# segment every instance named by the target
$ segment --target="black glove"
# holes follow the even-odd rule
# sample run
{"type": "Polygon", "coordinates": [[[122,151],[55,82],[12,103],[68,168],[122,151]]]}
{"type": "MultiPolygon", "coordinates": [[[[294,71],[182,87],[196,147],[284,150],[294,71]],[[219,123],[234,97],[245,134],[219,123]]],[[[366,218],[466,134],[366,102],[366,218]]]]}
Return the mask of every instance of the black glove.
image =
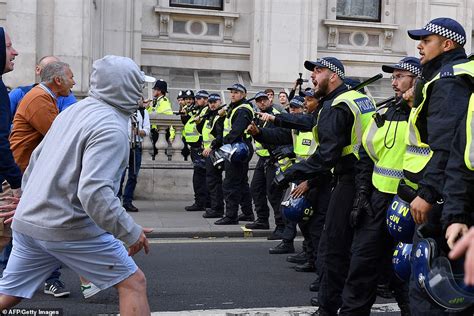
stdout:
{"type": "Polygon", "coordinates": [[[358,226],[359,224],[362,213],[364,212],[373,218],[374,213],[370,202],[370,190],[364,186],[360,186],[356,192],[355,197],[353,204],[353,208],[350,215],[350,225],[354,228],[358,226]]]}

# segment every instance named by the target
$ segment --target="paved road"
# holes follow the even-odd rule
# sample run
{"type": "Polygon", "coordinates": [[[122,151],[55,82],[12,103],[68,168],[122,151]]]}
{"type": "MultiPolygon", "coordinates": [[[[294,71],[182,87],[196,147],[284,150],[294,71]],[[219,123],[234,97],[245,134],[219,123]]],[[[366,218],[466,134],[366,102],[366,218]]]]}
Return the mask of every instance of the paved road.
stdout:
{"type": "MultiPolygon", "coordinates": [[[[268,248],[277,243],[256,238],[248,239],[193,239],[153,240],[150,255],[139,254],[135,259],[147,276],[150,306],[152,311],[165,315],[172,311],[176,315],[184,314],[188,310],[190,315],[203,314],[218,314],[216,310],[227,310],[240,309],[252,313],[250,309],[272,308],[270,315],[278,314],[276,308],[301,307],[308,313],[315,309],[308,306],[313,293],[307,289],[314,277],[313,273],[299,273],[294,271],[291,264],[285,261],[286,255],[268,255],[268,248]]],[[[100,293],[86,301],[82,298],[77,277],[68,269],[64,269],[64,279],[71,290],[70,298],[57,299],[44,294],[39,291],[32,300],[22,302],[19,307],[31,308],[62,307],[65,315],[93,315],[118,312],[118,298],[113,288],[100,293]]],[[[376,303],[392,303],[378,300],[376,303]]]]}

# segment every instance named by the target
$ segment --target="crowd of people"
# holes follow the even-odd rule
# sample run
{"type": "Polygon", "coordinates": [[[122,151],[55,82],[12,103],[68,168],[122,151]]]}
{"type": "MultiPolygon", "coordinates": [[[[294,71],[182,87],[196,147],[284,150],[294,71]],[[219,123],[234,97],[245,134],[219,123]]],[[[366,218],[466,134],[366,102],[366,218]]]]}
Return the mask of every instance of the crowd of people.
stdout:
{"type": "MultiPolygon", "coordinates": [[[[183,136],[193,164],[194,203],[184,210],[202,212],[203,218],[216,218],[215,225],[236,225],[244,221],[247,229],[270,230],[270,207],[274,213],[275,227],[268,239],[281,241],[269,250],[270,254],[292,254],[286,259],[297,264],[296,271],[316,273],[309,290],[319,293],[310,302],[318,308],[316,315],[369,315],[378,294],[394,295],[402,315],[450,314],[472,315],[474,300],[474,234],[472,209],[474,193],[474,122],[474,61],[469,61],[465,51],[466,35],[462,26],[451,18],[436,18],[421,29],[408,31],[408,37],[417,41],[420,58],[406,56],[397,63],[382,65],[382,71],[390,75],[394,96],[377,104],[364,88],[372,81],[359,82],[348,77],[343,63],[333,56],[304,61],[304,66],[311,74],[312,87],[302,90],[301,74],[290,93],[280,92],[276,104],[274,90],[268,89],[248,98],[246,87],[238,82],[229,87],[230,102],[222,105],[222,96],[204,91],[181,90],[177,98],[184,127],[183,136]],[[298,226],[303,236],[303,251],[295,255],[294,241],[298,226]],[[249,162],[255,153],[258,157],[253,176],[249,182],[249,162]]],[[[148,254],[147,229],[136,224],[127,212],[139,211],[132,202],[142,155],[141,145],[145,136],[157,140],[156,126],[150,125],[149,112],[172,114],[166,81],[155,81],[152,102],[142,97],[145,82],[154,80],[144,75],[133,61],[126,57],[107,56],[94,62],[88,98],[77,102],[70,91],[75,82],[69,65],[50,55],[39,60],[36,71],[41,83],[14,89],[9,94],[0,80],[0,177],[3,182],[1,207],[3,219],[1,245],[6,266],[0,281],[0,308],[8,308],[31,296],[42,284],[46,293],[59,297],[69,294],[60,279],[60,267],[64,263],[79,275],[85,298],[114,285],[119,291],[121,314],[149,315],[145,276],[130,257],[143,249],[148,254]],[[122,193],[127,165],[128,178],[122,193]]],[[[0,27],[0,65],[5,65],[3,73],[13,70],[16,53],[8,35],[0,27]]],[[[175,138],[174,129],[170,127],[167,138],[175,138]]]]}
{"type": "MultiPolygon", "coordinates": [[[[190,90],[180,92],[178,99],[182,99],[181,115],[185,126],[184,138],[190,147],[194,169],[193,182],[195,201],[185,211],[201,211],[204,218],[217,218],[214,225],[234,225],[247,221],[245,228],[269,230],[270,207],[274,212],[275,229],[268,238],[282,241],[268,250],[272,254],[291,254],[295,252],[294,241],[298,225],[304,238],[303,252],[286,257],[288,261],[297,263],[296,271],[316,271],[316,277],[309,289],[319,293],[310,302],[318,308],[318,315],[369,315],[377,295],[395,297],[402,315],[442,314],[455,311],[471,316],[474,294],[467,284],[472,283],[472,274],[466,273],[466,283],[461,286],[463,273],[455,268],[459,261],[454,261],[451,274],[440,274],[447,280],[452,280],[462,288],[443,288],[444,294],[434,284],[436,280],[429,272],[435,271],[453,247],[467,247],[468,230],[472,223],[473,170],[472,119],[474,62],[469,61],[463,47],[466,42],[466,33],[459,23],[449,18],[431,20],[423,29],[408,31],[409,37],[418,41],[419,58],[408,56],[393,65],[382,65],[382,71],[390,74],[394,96],[377,104],[366,92],[363,84],[347,77],[343,63],[335,57],[325,57],[303,63],[310,73],[314,89],[301,89],[302,79],[298,79],[289,96],[285,93],[279,93],[280,104],[273,102],[274,92],[269,90],[262,91],[249,98],[245,87],[238,83],[229,87],[230,103],[221,106],[221,97],[202,90],[195,94],[190,90]],[[258,157],[252,179],[248,179],[249,161],[255,153],[258,157]],[[465,234],[465,239],[456,243],[465,234]]],[[[466,267],[472,267],[472,253],[467,258],[466,267]]],[[[460,256],[456,249],[450,256],[460,256]]]]}

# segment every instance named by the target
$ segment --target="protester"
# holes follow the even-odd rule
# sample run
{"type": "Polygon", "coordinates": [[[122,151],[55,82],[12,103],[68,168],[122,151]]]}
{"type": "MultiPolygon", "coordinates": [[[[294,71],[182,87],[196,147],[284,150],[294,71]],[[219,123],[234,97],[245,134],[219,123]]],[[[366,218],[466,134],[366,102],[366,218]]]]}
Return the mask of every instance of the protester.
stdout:
{"type": "Polygon", "coordinates": [[[148,254],[149,248],[145,232],[152,231],[138,226],[120,204],[120,200],[116,196],[122,172],[126,166],[129,152],[127,132],[128,117],[137,109],[146,78],[132,59],[115,56],[107,56],[94,62],[90,82],[89,96],[57,118],[43,141],[34,152],[23,178],[22,186],[25,191],[16,212],[12,226],[15,243],[10,259],[0,281],[0,309],[16,306],[23,298],[31,298],[46,277],[62,262],[78,274],[87,278],[102,290],[114,286],[118,289],[120,304],[120,314],[149,315],[145,276],[130,257],[143,249],[148,254]],[[113,262],[113,269],[107,268],[113,262]]]}

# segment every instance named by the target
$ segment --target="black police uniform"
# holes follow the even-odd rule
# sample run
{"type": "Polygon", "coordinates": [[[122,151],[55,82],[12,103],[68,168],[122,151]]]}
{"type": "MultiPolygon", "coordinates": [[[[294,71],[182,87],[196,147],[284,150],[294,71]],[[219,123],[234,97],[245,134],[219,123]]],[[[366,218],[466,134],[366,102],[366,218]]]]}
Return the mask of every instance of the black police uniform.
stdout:
{"type": "MultiPolygon", "coordinates": [[[[211,212],[206,214],[210,217],[218,217],[224,215],[224,202],[222,186],[222,175],[223,169],[222,167],[214,166],[210,157],[206,157],[206,178],[211,204],[211,212]]],[[[218,115],[218,111],[209,109],[206,116],[208,116],[205,122],[211,122],[215,119],[217,120],[215,123],[211,133],[215,138],[211,144],[211,149],[215,150],[222,146],[222,138],[224,117],[214,118],[218,115]]]]}
{"type": "MultiPolygon", "coordinates": [[[[269,147],[266,142],[260,142],[263,146],[263,148],[269,151],[270,156],[259,156],[250,185],[252,197],[254,203],[257,219],[255,223],[247,224],[246,228],[264,228],[268,229],[269,225],[268,221],[270,213],[268,203],[269,201],[273,210],[276,228],[283,230],[284,224],[281,213],[280,208],[284,192],[284,190],[280,188],[272,188],[273,179],[277,170],[276,162],[272,154],[272,147],[269,147]]],[[[273,114],[273,107],[270,107],[261,113],[273,114]]],[[[267,122],[264,127],[270,129],[275,126],[270,122],[267,122]]],[[[256,122],[261,129],[263,127],[263,123],[260,121],[256,122]]]]}
{"type": "MultiPolygon", "coordinates": [[[[202,154],[203,147],[202,146],[202,137],[200,134],[198,142],[188,142],[190,149],[191,159],[193,163],[193,185],[195,205],[197,211],[205,211],[206,206],[210,206],[208,200],[208,187],[206,183],[206,165],[205,160],[202,154]]],[[[202,121],[196,124],[197,132],[201,133],[204,122],[202,121]]],[[[181,118],[184,125],[192,116],[187,115],[181,118]]],[[[195,110],[194,117],[198,116],[204,108],[204,107],[195,110]]]]}
{"type": "Polygon", "coordinates": [[[343,148],[351,144],[351,136],[354,117],[347,105],[332,106],[333,100],[339,95],[347,91],[347,87],[342,84],[320,100],[322,107],[319,116],[317,131],[318,135],[319,145],[315,153],[306,160],[294,165],[284,172],[285,181],[291,181],[295,179],[306,179],[316,177],[322,173],[327,173],[334,167],[335,185],[329,203],[323,232],[320,244],[326,244],[322,268],[319,295],[320,313],[335,315],[342,303],[341,295],[349,267],[350,259],[350,248],[352,241],[353,231],[349,224],[349,219],[355,192],[355,164],[357,157],[353,154],[342,156],[343,148]]]}
{"type": "MultiPolygon", "coordinates": [[[[302,222],[298,223],[302,233],[306,241],[305,245],[309,263],[316,267],[316,271],[319,275],[322,269],[323,259],[322,261],[323,253],[321,250],[325,246],[321,246],[321,235],[323,229],[332,188],[332,175],[330,171],[322,172],[317,178],[308,179],[308,184],[310,189],[306,196],[312,205],[314,213],[312,217],[306,222],[302,222]]],[[[282,144],[293,143],[293,141],[290,128],[304,132],[312,131],[313,127],[317,125],[319,109],[310,114],[303,114],[299,115],[283,113],[275,116],[274,125],[285,128],[263,129],[261,135],[257,135],[257,140],[263,139],[271,144],[276,142],[282,144]]],[[[283,234],[283,241],[290,242],[296,237],[296,227],[290,223],[288,223],[283,234]]]]}
{"type": "MultiPolygon", "coordinates": [[[[354,230],[354,237],[352,245],[352,254],[349,271],[342,294],[343,304],[340,311],[340,315],[369,315],[376,298],[376,290],[380,275],[388,267],[390,274],[388,272],[390,289],[394,291],[395,297],[404,315],[409,314],[408,283],[402,281],[395,276],[391,264],[391,259],[394,247],[396,243],[388,232],[386,224],[386,212],[395,195],[382,192],[374,188],[372,184],[372,175],[375,164],[361,145],[359,152],[360,159],[356,163],[356,187],[369,189],[368,196],[373,213],[369,215],[366,211],[359,214],[358,223],[354,230]]],[[[398,122],[408,121],[410,109],[406,103],[392,102],[384,115],[386,119],[385,124],[390,124],[387,133],[395,134],[398,127],[398,122]]],[[[395,141],[393,139],[392,147],[395,141]]],[[[398,137],[402,137],[399,133],[398,137]]]]}
{"type": "Polygon", "coordinates": [[[443,192],[445,203],[443,208],[441,221],[445,231],[450,224],[455,223],[459,223],[466,224],[468,227],[474,224],[474,171],[468,169],[465,163],[464,157],[466,146],[466,116],[460,124],[452,144],[449,159],[447,163],[445,184],[443,192]]]}
{"type": "MultiPolygon", "coordinates": [[[[441,77],[432,84],[429,97],[429,102],[422,110],[417,121],[417,125],[421,141],[429,145],[433,153],[431,158],[423,170],[417,174],[404,170],[406,178],[419,184],[418,195],[433,206],[428,215],[428,221],[419,231],[423,237],[430,237],[435,239],[438,245],[446,251],[446,243],[440,222],[443,205],[437,202],[442,200],[442,195],[446,174],[446,165],[450,154],[451,144],[457,128],[466,112],[471,92],[470,82],[460,76],[453,76],[453,65],[468,62],[467,57],[463,48],[457,48],[442,54],[423,65],[422,76],[423,82],[428,82],[441,72],[441,77]]],[[[412,275],[410,279],[409,289],[411,313],[416,315],[426,313],[442,315],[446,314],[418,287],[416,277],[412,275]]],[[[413,249],[416,249],[419,238],[416,234],[413,249]]],[[[417,88],[417,92],[422,90],[417,88]]]]}
{"type": "MultiPolygon", "coordinates": [[[[245,108],[237,109],[232,119],[232,127],[229,133],[223,137],[223,144],[231,144],[239,141],[243,141],[249,146],[249,156],[246,162],[233,162],[225,161],[225,176],[223,186],[224,197],[226,206],[225,217],[215,223],[218,224],[229,224],[238,222],[238,214],[239,204],[242,204],[242,212],[248,216],[253,216],[251,205],[251,198],[248,183],[248,175],[249,163],[253,154],[253,148],[250,137],[246,137],[245,131],[249,124],[253,118],[253,113],[245,108]]],[[[233,109],[242,104],[248,103],[245,98],[235,103],[230,103],[227,112],[231,113],[233,109]]]]}

